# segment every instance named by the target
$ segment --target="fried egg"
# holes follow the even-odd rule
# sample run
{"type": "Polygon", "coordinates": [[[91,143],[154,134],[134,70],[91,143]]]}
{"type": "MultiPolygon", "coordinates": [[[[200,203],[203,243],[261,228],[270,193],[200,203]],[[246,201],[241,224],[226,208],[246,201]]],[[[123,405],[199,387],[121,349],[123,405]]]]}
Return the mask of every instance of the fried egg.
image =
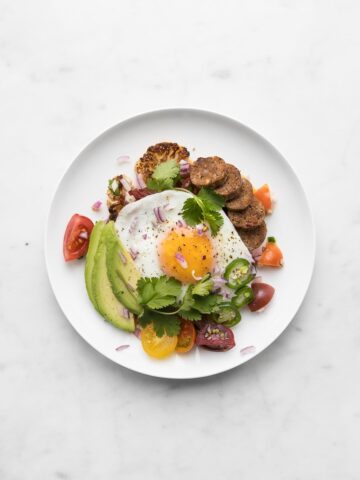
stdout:
{"type": "Polygon", "coordinates": [[[165,274],[176,278],[183,284],[193,283],[208,273],[223,272],[228,264],[234,259],[240,257],[252,261],[252,256],[226,215],[222,212],[224,223],[217,235],[213,237],[205,223],[194,228],[186,225],[181,216],[181,211],[186,200],[192,197],[191,193],[173,190],[169,190],[151,195],[125,206],[121,211],[116,221],[116,225],[119,237],[133,258],[136,265],[142,276],[151,277],[165,274]]]}

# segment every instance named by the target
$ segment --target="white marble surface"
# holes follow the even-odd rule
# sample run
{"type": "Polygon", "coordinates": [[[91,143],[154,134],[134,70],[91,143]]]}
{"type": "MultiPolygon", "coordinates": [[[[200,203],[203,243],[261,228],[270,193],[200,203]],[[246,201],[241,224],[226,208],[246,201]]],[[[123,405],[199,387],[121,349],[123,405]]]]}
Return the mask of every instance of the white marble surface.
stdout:
{"type": "Polygon", "coordinates": [[[358,194],[360,167],[360,38],[358,1],[241,1],[187,0],[171,2],[165,0],[81,1],[0,1],[0,186],[2,247],[0,251],[0,480],[49,479],[135,479],[232,478],[282,480],[348,480],[360,478],[359,442],[360,438],[360,289],[359,284],[360,204],[358,194]],[[312,203],[318,238],[316,269],[307,298],[290,327],[270,349],[249,363],[226,374],[198,381],[163,381],[134,374],[101,357],[78,337],[61,313],[48,284],[43,255],[43,229],[51,195],[61,174],[84,145],[110,125],[138,112],[168,106],[194,106],[226,113],[255,128],[278,147],[299,173],[312,203]]]}

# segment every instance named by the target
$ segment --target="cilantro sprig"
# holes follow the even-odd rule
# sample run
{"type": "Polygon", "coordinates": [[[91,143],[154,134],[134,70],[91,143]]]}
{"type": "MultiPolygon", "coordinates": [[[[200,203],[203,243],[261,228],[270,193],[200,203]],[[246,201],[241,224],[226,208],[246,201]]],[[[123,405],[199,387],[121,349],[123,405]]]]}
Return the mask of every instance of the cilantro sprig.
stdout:
{"type": "Polygon", "coordinates": [[[186,223],[191,226],[195,226],[203,222],[208,222],[212,236],[216,236],[224,222],[222,215],[220,214],[220,210],[224,207],[225,203],[224,199],[213,191],[203,187],[198,194],[188,199],[184,203],[181,214],[186,223]]]}
{"type": "Polygon", "coordinates": [[[175,160],[169,160],[159,164],[155,169],[151,177],[147,182],[147,186],[150,190],[161,191],[174,188],[174,187],[178,180],[180,175],[180,168],[178,164],[175,160]]]}
{"type": "Polygon", "coordinates": [[[140,325],[144,327],[150,323],[153,324],[157,336],[161,337],[165,333],[170,336],[178,335],[180,328],[180,317],[193,321],[201,320],[203,314],[210,314],[218,311],[220,305],[223,299],[220,295],[212,293],[213,281],[209,273],[194,285],[189,285],[182,299],[179,298],[181,293],[181,284],[176,279],[164,276],[139,279],[137,287],[140,302],[144,308],[143,314],[139,318],[140,325]]]}

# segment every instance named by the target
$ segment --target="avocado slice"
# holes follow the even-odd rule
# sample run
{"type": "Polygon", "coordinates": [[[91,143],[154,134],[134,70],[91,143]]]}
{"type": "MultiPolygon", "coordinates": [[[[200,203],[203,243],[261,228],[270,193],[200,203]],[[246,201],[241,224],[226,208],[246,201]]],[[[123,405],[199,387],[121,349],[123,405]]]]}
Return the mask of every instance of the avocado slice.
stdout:
{"type": "Polygon", "coordinates": [[[86,256],[85,271],[85,282],[88,295],[94,307],[98,310],[93,291],[92,279],[92,275],[94,266],[95,256],[99,245],[100,239],[105,223],[104,221],[98,221],[95,225],[91,233],[88,251],[86,256]]]}
{"type": "Polygon", "coordinates": [[[128,331],[133,332],[135,329],[134,315],[130,312],[126,312],[123,303],[120,302],[114,294],[111,284],[108,277],[106,257],[107,257],[107,238],[111,229],[107,224],[102,231],[99,245],[96,253],[95,258],[92,276],[92,290],[99,313],[108,321],[118,328],[128,331]]]}
{"type": "Polygon", "coordinates": [[[133,260],[121,242],[116,232],[114,222],[109,222],[106,228],[107,230],[106,235],[107,257],[107,266],[108,276],[115,295],[125,306],[135,314],[139,314],[142,312],[142,308],[137,299],[136,292],[137,283],[140,276],[140,274],[135,265],[133,260]]]}
{"type": "MultiPolygon", "coordinates": [[[[125,257],[120,257],[120,251],[122,256],[123,254],[119,248],[119,243],[117,239],[106,239],[107,256],[106,254],[107,271],[109,280],[114,294],[120,302],[124,304],[130,311],[138,315],[142,312],[142,308],[136,297],[136,291],[129,282],[124,281],[124,277],[128,279],[125,269],[129,263],[125,257]],[[123,258],[124,262],[120,259],[123,258]],[[126,265],[124,263],[126,259],[126,265]]],[[[130,261],[132,262],[131,256],[130,261]]]]}

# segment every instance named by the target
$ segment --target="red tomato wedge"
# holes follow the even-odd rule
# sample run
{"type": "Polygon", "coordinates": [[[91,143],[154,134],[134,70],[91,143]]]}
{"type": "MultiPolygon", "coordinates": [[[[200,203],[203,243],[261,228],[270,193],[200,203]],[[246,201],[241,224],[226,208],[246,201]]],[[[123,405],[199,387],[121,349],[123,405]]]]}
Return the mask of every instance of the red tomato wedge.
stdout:
{"type": "Polygon", "coordinates": [[[265,249],[258,260],[258,265],[261,267],[265,266],[274,267],[279,267],[283,266],[283,255],[280,249],[275,242],[267,242],[265,249]]]}
{"type": "Polygon", "coordinates": [[[263,283],[254,283],[251,285],[254,295],[254,300],[248,305],[249,309],[253,312],[261,310],[265,308],[271,300],[276,290],[271,286],[267,284],[263,283]]]}
{"type": "Polygon", "coordinates": [[[196,334],[194,325],[191,321],[183,320],[181,324],[181,329],[178,338],[176,349],[176,353],[186,353],[192,349],[194,345],[195,341],[196,334]]]}
{"type": "Polygon", "coordinates": [[[71,218],[66,228],[63,244],[63,254],[66,262],[83,257],[87,252],[91,233],[94,226],[93,222],[88,218],[75,213],[71,218]]]}
{"type": "Polygon", "coordinates": [[[268,184],[263,184],[259,189],[255,190],[254,195],[263,205],[267,214],[272,212],[272,202],[270,190],[268,184]]]}

